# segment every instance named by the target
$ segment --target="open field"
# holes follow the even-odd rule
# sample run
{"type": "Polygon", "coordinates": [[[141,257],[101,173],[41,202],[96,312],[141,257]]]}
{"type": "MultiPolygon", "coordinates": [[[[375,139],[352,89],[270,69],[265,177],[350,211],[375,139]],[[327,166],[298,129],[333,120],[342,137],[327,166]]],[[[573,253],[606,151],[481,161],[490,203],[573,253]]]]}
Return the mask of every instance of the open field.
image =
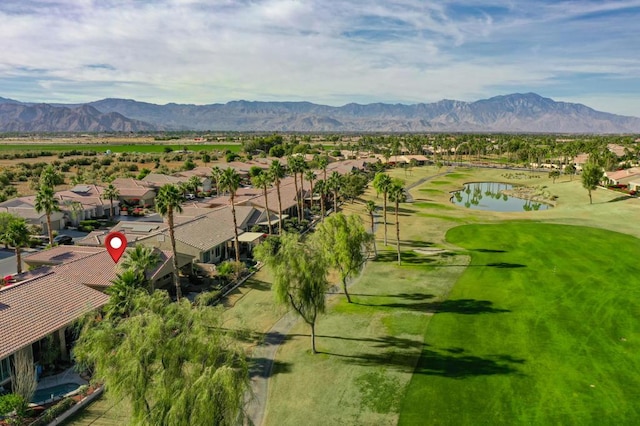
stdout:
{"type": "Polygon", "coordinates": [[[0,144],[0,153],[9,152],[34,151],[40,151],[59,152],[76,150],[81,151],[94,151],[102,154],[108,150],[115,153],[163,153],[167,147],[175,151],[183,150],[185,147],[190,151],[226,151],[239,152],[242,146],[238,144],[219,144],[215,143],[207,144],[201,144],[177,143],[175,141],[164,143],[160,142],[132,144],[116,144],[110,143],[90,144],[76,143],[24,144],[0,144]]]}

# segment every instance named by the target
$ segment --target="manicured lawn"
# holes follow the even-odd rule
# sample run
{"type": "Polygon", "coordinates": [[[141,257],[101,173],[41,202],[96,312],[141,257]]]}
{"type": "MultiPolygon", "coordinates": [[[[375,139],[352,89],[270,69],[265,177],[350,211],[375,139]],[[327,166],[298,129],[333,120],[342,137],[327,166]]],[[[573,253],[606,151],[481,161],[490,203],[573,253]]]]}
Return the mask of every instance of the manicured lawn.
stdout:
{"type": "Polygon", "coordinates": [[[405,246],[404,265],[399,268],[395,263],[395,250],[381,251],[379,261],[371,262],[351,290],[354,303],[348,304],[342,294],[333,298],[327,313],[321,317],[317,327],[317,346],[320,353],[313,356],[310,352],[309,328],[302,323],[293,329],[289,339],[280,349],[270,388],[266,419],[266,425],[349,425],[353,424],[388,425],[396,424],[405,388],[410,380],[421,351],[423,335],[431,317],[428,310],[441,302],[466,265],[467,256],[423,256],[405,246]]]}
{"type": "Polygon", "coordinates": [[[640,241],[627,235],[591,228],[523,222],[508,222],[496,225],[470,225],[453,228],[447,234],[447,241],[469,250],[471,263],[455,286],[439,313],[435,314],[426,333],[421,357],[402,404],[400,424],[541,424],[637,424],[640,419],[640,358],[638,354],[640,350],[640,277],[637,270],[637,258],[640,241]]]}

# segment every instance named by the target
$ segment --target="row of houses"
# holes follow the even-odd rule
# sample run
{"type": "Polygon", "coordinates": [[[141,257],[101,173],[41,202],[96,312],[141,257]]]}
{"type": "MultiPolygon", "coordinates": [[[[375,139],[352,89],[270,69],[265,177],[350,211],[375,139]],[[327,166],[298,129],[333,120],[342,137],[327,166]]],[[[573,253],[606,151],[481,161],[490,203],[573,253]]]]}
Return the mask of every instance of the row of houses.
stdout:
{"type": "MultiPolygon", "coordinates": [[[[109,287],[119,271],[104,247],[104,239],[109,232],[118,231],[125,234],[130,249],[137,244],[153,247],[161,259],[161,264],[147,276],[156,288],[170,287],[174,270],[168,225],[157,214],[134,221],[122,221],[109,231],[101,230],[91,232],[74,246],[59,246],[27,256],[23,260],[30,271],[15,277],[17,283],[0,289],[0,386],[10,381],[10,359],[13,354],[25,348],[30,350],[35,363],[39,361],[46,341],[52,337],[60,351],[60,358],[67,359],[71,336],[68,331],[69,325],[87,312],[102,307],[109,300],[104,290],[109,287]]],[[[216,264],[223,260],[235,257],[233,219],[229,197],[224,195],[201,200],[185,201],[182,212],[175,214],[174,229],[178,268],[187,268],[195,264],[216,264]]],[[[104,188],[96,185],[79,185],[69,190],[55,193],[62,211],[52,215],[52,228],[61,229],[67,224],[89,218],[118,215],[120,202],[135,200],[141,204],[152,205],[157,189],[167,183],[179,184],[193,176],[199,176],[204,189],[211,179],[211,168],[197,168],[174,176],[150,174],[144,180],[116,179],[113,183],[120,192],[120,200],[114,200],[114,210],[103,196],[104,188]],[[75,202],[75,210],[66,209],[75,202]]],[[[280,218],[295,217],[298,201],[311,202],[312,196],[308,187],[296,189],[292,176],[282,179],[280,187],[280,210],[276,188],[268,190],[266,203],[262,190],[250,187],[239,188],[235,199],[237,228],[241,257],[248,257],[253,249],[265,236],[264,232],[250,232],[257,227],[265,230],[269,222],[277,228],[280,224],[280,218]]],[[[35,212],[34,197],[20,197],[0,204],[0,209],[23,217],[33,224],[46,225],[46,219],[35,212]]],[[[335,172],[342,174],[364,169],[368,162],[361,160],[351,160],[329,164],[327,174],[335,172]]],[[[245,177],[254,163],[232,164],[245,177]]],[[[316,173],[321,177],[323,170],[316,173]]]]}

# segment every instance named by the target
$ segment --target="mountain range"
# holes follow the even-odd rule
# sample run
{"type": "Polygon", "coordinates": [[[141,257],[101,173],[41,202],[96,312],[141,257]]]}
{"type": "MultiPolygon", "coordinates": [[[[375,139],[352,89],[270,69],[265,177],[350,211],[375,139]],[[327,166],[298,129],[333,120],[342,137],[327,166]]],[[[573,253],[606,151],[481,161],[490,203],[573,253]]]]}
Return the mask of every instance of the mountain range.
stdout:
{"type": "Polygon", "coordinates": [[[473,102],[446,100],[433,103],[421,103],[412,105],[376,103],[363,105],[352,103],[337,107],[316,104],[308,102],[264,102],[234,101],[223,104],[196,105],[172,103],[161,105],[125,99],[105,99],[84,104],[46,104],[26,103],[0,97],[0,132],[140,132],[171,130],[331,132],[513,132],[540,133],[640,133],[640,118],[623,116],[597,111],[582,104],[559,102],[531,93],[498,96],[473,102]]]}

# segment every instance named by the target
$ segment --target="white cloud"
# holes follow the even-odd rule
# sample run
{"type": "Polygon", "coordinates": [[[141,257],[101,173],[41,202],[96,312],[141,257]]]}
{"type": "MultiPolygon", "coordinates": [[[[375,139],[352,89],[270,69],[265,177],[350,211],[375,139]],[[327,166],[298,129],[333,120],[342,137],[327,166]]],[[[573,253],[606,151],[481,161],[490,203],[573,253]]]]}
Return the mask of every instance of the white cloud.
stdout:
{"type": "MultiPolygon", "coordinates": [[[[29,100],[57,101],[88,101],[103,97],[125,97],[154,102],[213,103],[237,99],[266,100],[304,100],[341,104],[353,101],[434,101],[444,98],[469,100],[499,94],[506,90],[551,91],[562,82],[565,99],[597,99],[601,109],[616,111],[616,97],[608,95],[606,82],[616,78],[629,79],[638,85],[640,62],[632,55],[638,14],[629,8],[640,6],[640,1],[594,2],[552,2],[498,1],[426,2],[419,0],[324,1],[320,0],[178,0],[129,2],[115,0],[71,2],[3,2],[0,6],[0,37],[3,41],[3,54],[0,58],[0,96],[29,100]],[[606,74],[607,78],[597,89],[581,87],[571,76],[606,74]]],[[[627,99],[624,110],[640,116],[640,102],[627,99]]]]}

